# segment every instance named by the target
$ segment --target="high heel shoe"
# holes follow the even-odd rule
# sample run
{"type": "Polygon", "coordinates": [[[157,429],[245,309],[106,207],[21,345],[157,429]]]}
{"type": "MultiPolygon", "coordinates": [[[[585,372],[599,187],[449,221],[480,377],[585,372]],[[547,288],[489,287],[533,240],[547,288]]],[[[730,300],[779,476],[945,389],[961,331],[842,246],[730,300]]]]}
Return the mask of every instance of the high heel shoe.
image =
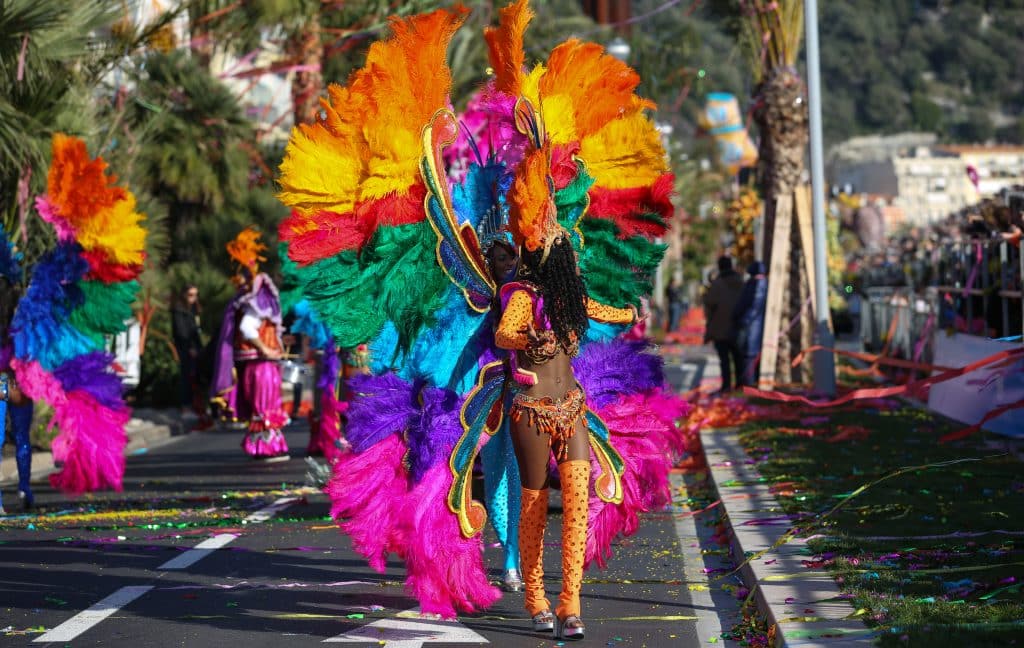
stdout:
{"type": "Polygon", "coordinates": [[[555,616],[555,622],[554,637],[557,639],[564,639],[575,640],[584,638],[585,627],[581,618],[575,615],[570,615],[563,620],[555,616]],[[574,624],[574,627],[566,627],[570,624],[574,624]]]}
{"type": "Polygon", "coordinates": [[[34,496],[31,490],[25,491],[19,489],[18,496],[22,506],[21,507],[24,512],[34,508],[34,496]]]}
{"type": "Polygon", "coordinates": [[[537,614],[532,617],[533,632],[548,632],[553,630],[556,622],[556,618],[550,610],[546,610],[537,614]]]}
{"type": "Polygon", "coordinates": [[[517,569],[507,569],[504,574],[503,585],[505,591],[512,592],[520,592],[523,588],[523,582],[517,569]]]}

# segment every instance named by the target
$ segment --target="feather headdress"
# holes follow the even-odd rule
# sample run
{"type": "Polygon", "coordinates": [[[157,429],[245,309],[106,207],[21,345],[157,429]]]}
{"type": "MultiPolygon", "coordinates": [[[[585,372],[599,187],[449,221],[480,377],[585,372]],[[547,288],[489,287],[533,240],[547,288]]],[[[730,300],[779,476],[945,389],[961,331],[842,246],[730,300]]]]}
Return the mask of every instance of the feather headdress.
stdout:
{"type": "Polygon", "coordinates": [[[259,263],[267,260],[261,253],[268,249],[260,240],[262,234],[250,225],[244,229],[230,242],[225,246],[232,259],[255,275],[258,271],[259,263]]]}
{"type": "Polygon", "coordinates": [[[52,484],[71,494],[111,487],[120,491],[124,469],[125,426],[131,414],[123,400],[121,383],[113,368],[113,357],[105,352],[105,337],[123,330],[138,288],[137,278],[142,269],[146,230],[140,226],[143,216],[135,210],[135,199],[130,191],[115,184],[117,178],[107,173],[103,158],[89,158],[84,141],[58,133],[53,139],[53,158],[48,175],[47,194],[36,199],[37,211],[57,231],[58,245],[37,261],[24,296],[20,301],[12,323],[15,359],[12,364],[21,387],[30,398],[48,403],[54,410],[52,423],[61,431],[53,444],[55,460],[64,462],[62,471],[51,476],[52,484]]]}

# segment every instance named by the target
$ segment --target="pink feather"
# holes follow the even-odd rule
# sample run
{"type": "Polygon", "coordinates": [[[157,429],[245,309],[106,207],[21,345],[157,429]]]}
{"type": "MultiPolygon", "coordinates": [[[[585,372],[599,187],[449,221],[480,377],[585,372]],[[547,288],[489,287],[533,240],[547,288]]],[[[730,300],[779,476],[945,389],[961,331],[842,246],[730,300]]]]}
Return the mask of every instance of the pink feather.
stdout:
{"type": "Polygon", "coordinates": [[[343,531],[352,537],[355,548],[369,560],[371,567],[380,572],[384,571],[388,554],[394,553],[405,562],[407,571],[406,586],[408,593],[419,600],[422,612],[455,618],[457,611],[474,612],[488,607],[500,598],[500,592],[489,583],[483,563],[482,537],[466,539],[460,533],[457,520],[444,503],[453,478],[446,462],[437,463],[410,491],[408,475],[403,462],[406,448],[398,435],[390,435],[363,452],[344,454],[335,465],[333,476],[326,489],[333,502],[331,513],[343,531]]]}
{"type": "Polygon", "coordinates": [[[131,417],[127,407],[113,409],[102,406],[90,393],[77,389],[66,393],[57,379],[34,361],[26,362],[16,359],[11,362],[20,386],[31,399],[46,403],[55,410],[49,426],[56,426],[59,432],[52,444],[53,461],[64,464],[61,471],[50,476],[51,485],[67,493],[76,494],[108,488],[121,491],[125,466],[124,451],[128,439],[123,429],[131,417]]]}
{"type": "MultiPolygon", "coordinates": [[[[611,442],[624,459],[625,468],[622,480],[624,501],[617,505],[607,503],[591,494],[586,557],[586,564],[593,562],[603,568],[612,553],[610,544],[619,537],[632,535],[638,529],[640,513],[662,508],[672,501],[668,477],[669,472],[682,453],[692,446],[692,442],[675,423],[690,410],[685,400],[658,388],[646,393],[626,396],[596,411],[609,427],[611,442]]],[[[595,476],[601,471],[592,458],[592,471],[595,476]]]]}

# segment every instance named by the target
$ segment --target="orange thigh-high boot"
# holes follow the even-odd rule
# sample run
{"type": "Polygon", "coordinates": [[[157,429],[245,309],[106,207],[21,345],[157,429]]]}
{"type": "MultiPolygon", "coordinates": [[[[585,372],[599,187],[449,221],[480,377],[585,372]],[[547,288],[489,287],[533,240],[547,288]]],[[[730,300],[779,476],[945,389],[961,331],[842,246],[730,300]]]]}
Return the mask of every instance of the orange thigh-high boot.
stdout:
{"type": "Polygon", "coordinates": [[[536,490],[522,487],[521,508],[519,527],[519,543],[524,589],[525,608],[532,617],[534,631],[552,631],[554,626],[554,619],[551,613],[551,605],[545,595],[543,564],[543,546],[548,506],[548,488],[536,490]]]}
{"type": "Polygon", "coordinates": [[[556,638],[578,639],[583,637],[584,629],[580,616],[580,595],[584,566],[589,503],[589,486],[591,466],[589,460],[573,460],[560,463],[558,467],[561,481],[563,509],[562,532],[562,555],[563,585],[556,611],[557,622],[556,638]]]}

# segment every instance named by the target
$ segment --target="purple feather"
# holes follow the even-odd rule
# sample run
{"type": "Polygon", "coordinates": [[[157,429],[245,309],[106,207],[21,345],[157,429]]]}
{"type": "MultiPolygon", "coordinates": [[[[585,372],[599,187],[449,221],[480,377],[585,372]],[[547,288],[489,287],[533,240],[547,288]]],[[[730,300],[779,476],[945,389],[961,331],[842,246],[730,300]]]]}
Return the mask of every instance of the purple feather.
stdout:
{"type": "Polygon", "coordinates": [[[588,401],[592,407],[603,407],[625,395],[640,393],[663,385],[664,379],[662,361],[659,356],[649,352],[651,346],[645,341],[629,341],[618,338],[606,343],[597,342],[587,345],[573,362],[575,376],[587,394],[588,401]]]}
{"type": "Polygon", "coordinates": [[[350,392],[354,394],[347,415],[346,438],[352,445],[352,450],[357,453],[363,452],[391,434],[400,434],[411,426],[414,419],[419,413],[418,405],[414,399],[413,385],[393,374],[388,374],[381,376],[355,376],[348,383],[350,392]]]}
{"type": "Polygon", "coordinates": [[[333,389],[340,371],[340,360],[334,343],[333,336],[328,335],[327,342],[323,350],[322,371],[317,384],[317,387],[322,390],[333,389]]]}
{"type": "Polygon", "coordinates": [[[60,382],[66,392],[80,389],[92,395],[98,403],[107,408],[114,410],[124,409],[125,405],[122,398],[123,385],[119,377],[110,369],[114,356],[101,352],[93,352],[73,358],[54,370],[54,375],[60,382]]]}
{"type": "Polygon", "coordinates": [[[414,483],[419,483],[427,470],[439,462],[446,461],[451,451],[463,432],[459,415],[463,402],[453,391],[432,387],[424,387],[421,392],[422,408],[419,414],[413,421],[407,432],[408,456],[411,477],[414,483]]]}

